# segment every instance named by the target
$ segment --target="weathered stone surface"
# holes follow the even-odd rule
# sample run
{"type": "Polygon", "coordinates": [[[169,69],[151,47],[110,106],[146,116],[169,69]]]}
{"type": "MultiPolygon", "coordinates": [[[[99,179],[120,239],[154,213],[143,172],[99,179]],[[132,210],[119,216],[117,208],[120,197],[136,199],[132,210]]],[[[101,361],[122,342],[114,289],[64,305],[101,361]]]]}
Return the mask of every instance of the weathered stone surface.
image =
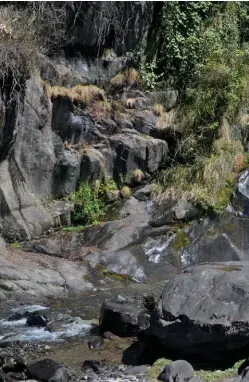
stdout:
{"type": "Polygon", "coordinates": [[[132,134],[118,134],[110,138],[111,145],[113,146],[115,150],[117,155],[116,164],[116,172],[120,171],[124,175],[131,176],[133,171],[139,168],[143,171],[153,173],[160,168],[164,164],[167,159],[168,151],[168,144],[164,141],[145,136],[132,134]]]}
{"type": "Polygon", "coordinates": [[[84,277],[87,273],[87,269],[81,264],[69,260],[54,258],[49,256],[32,253],[23,252],[18,249],[9,247],[6,254],[0,256],[0,297],[1,301],[10,298],[25,298],[27,300],[35,297],[41,299],[50,296],[62,296],[69,292],[77,292],[86,290],[90,290],[94,287],[90,282],[85,280],[84,277]]]}
{"type": "Polygon", "coordinates": [[[159,339],[164,347],[183,357],[205,359],[215,362],[224,362],[237,357],[240,351],[242,359],[249,350],[249,334],[248,327],[249,313],[247,300],[249,293],[249,264],[245,262],[228,262],[195,266],[189,269],[186,273],[173,277],[165,286],[156,312],[152,312],[149,332],[159,339]]]}
{"type": "Polygon", "coordinates": [[[154,182],[153,184],[149,184],[143,187],[138,189],[134,194],[133,196],[140,201],[146,201],[152,199],[152,195],[156,188],[156,184],[154,182]]]}
{"type": "Polygon", "coordinates": [[[176,90],[168,89],[164,91],[151,92],[147,92],[145,96],[149,99],[152,104],[161,104],[164,106],[165,110],[169,110],[173,108],[176,104],[178,97],[178,91],[176,90]]]}
{"type": "Polygon", "coordinates": [[[75,144],[84,143],[88,142],[91,138],[93,129],[95,125],[92,118],[90,114],[74,106],[71,100],[59,97],[54,100],[53,105],[53,110],[51,124],[52,129],[56,134],[60,136],[63,142],[67,141],[71,144],[75,144]]]}
{"type": "Polygon", "coordinates": [[[41,235],[41,233],[53,225],[53,221],[52,217],[42,206],[38,200],[30,191],[27,187],[26,183],[22,182],[18,175],[18,171],[14,179],[12,176],[10,163],[7,159],[0,164],[0,203],[1,207],[0,220],[0,224],[2,228],[2,232],[5,237],[12,241],[30,238],[33,236],[41,235]]]}
{"type": "Polygon", "coordinates": [[[152,226],[160,226],[165,225],[171,223],[175,221],[183,220],[188,221],[196,219],[202,215],[202,210],[191,203],[184,199],[181,199],[176,202],[167,200],[165,201],[159,201],[155,202],[155,204],[150,222],[152,226]]]}
{"type": "Polygon", "coordinates": [[[153,5],[140,2],[132,4],[125,4],[118,3],[114,6],[100,1],[97,5],[91,5],[82,4],[79,16],[81,22],[75,22],[75,9],[69,8],[68,30],[72,33],[72,43],[76,44],[82,48],[79,50],[86,50],[90,56],[94,56],[99,50],[103,51],[105,47],[110,48],[110,46],[105,46],[103,43],[108,41],[111,42],[111,48],[118,54],[124,53],[124,49],[129,52],[134,50],[141,43],[147,32],[153,17],[153,5]],[[104,30],[107,32],[102,42],[99,30],[104,30]],[[111,26],[114,22],[116,34],[113,35],[111,26]]]}
{"type": "Polygon", "coordinates": [[[61,226],[70,226],[71,224],[71,214],[74,209],[74,205],[72,203],[65,201],[61,200],[63,201],[58,201],[54,202],[52,206],[50,208],[51,214],[53,218],[54,222],[54,226],[60,227],[61,226]]]}
{"type": "Polygon", "coordinates": [[[57,198],[66,196],[74,192],[77,186],[80,176],[81,155],[74,150],[65,150],[61,138],[57,135],[53,134],[54,149],[56,160],[53,171],[52,190],[52,195],[57,198]]]}
{"type": "Polygon", "coordinates": [[[191,364],[184,360],[177,360],[165,366],[163,370],[158,377],[159,380],[166,382],[174,381],[176,376],[180,376],[184,379],[182,380],[187,380],[192,377],[193,377],[194,370],[191,364]]]}
{"type": "Polygon", "coordinates": [[[249,175],[248,171],[244,171],[241,175],[236,186],[230,203],[224,212],[218,216],[212,216],[203,218],[198,221],[194,222],[188,231],[191,243],[183,252],[183,256],[185,260],[186,265],[192,265],[204,262],[221,261],[237,261],[249,259],[248,241],[249,235],[249,223],[247,211],[247,206],[249,202],[248,195],[249,197],[248,189],[249,175]]]}

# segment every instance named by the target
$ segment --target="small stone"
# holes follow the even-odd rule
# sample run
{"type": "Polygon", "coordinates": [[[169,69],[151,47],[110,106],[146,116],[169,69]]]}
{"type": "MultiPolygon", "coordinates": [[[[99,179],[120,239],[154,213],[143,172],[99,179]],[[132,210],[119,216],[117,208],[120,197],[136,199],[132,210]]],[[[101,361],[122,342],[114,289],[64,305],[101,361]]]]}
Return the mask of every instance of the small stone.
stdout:
{"type": "Polygon", "coordinates": [[[116,336],[116,335],[109,331],[107,331],[103,333],[103,337],[106,339],[111,340],[117,340],[121,337],[116,336]]]}

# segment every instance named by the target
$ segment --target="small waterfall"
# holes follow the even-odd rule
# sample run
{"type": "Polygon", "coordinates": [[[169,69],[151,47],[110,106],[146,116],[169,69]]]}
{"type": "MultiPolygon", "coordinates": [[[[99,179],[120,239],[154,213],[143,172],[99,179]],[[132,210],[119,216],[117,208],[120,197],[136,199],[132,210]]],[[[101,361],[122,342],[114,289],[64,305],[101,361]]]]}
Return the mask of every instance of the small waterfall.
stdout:
{"type": "Polygon", "coordinates": [[[154,244],[150,242],[146,245],[144,246],[145,254],[148,258],[148,261],[157,264],[161,262],[162,256],[164,256],[170,244],[175,237],[176,236],[174,233],[173,235],[167,238],[166,241],[162,241],[161,243],[158,243],[158,241],[153,241],[156,243],[154,244]],[[149,249],[145,248],[149,246],[150,247],[149,249]]]}

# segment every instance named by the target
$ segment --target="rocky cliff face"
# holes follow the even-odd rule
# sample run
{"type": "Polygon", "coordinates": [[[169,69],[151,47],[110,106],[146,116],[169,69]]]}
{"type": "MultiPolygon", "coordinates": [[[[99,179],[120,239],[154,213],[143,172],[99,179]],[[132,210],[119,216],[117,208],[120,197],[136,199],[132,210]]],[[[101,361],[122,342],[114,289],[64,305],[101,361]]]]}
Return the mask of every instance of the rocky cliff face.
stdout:
{"type": "Polygon", "coordinates": [[[37,237],[54,225],[54,218],[59,212],[44,207],[48,199],[61,198],[72,193],[81,181],[93,181],[97,179],[117,179],[119,175],[130,176],[134,170],[141,169],[148,177],[162,167],[167,159],[168,145],[163,139],[158,139],[156,125],[157,118],[152,111],[153,99],[137,92],[130,87],[129,94],[121,89],[103,98],[101,103],[88,102],[88,107],[73,101],[69,96],[52,95],[48,90],[56,86],[65,89],[71,89],[76,86],[97,83],[107,87],[111,79],[125,67],[126,59],[117,56],[135,48],[145,37],[152,20],[153,4],[138,3],[93,3],[83,5],[86,9],[77,8],[72,2],[68,9],[68,32],[72,38],[65,56],[49,59],[44,56],[39,57],[37,67],[40,74],[34,74],[22,84],[22,89],[16,88],[12,92],[4,86],[1,95],[1,128],[0,143],[1,147],[0,178],[0,231],[5,238],[12,241],[37,237]],[[107,56],[103,55],[104,49],[108,49],[112,53],[107,56]],[[126,101],[132,98],[134,105],[130,106],[126,101]],[[109,111],[103,110],[106,104],[109,111]]]}

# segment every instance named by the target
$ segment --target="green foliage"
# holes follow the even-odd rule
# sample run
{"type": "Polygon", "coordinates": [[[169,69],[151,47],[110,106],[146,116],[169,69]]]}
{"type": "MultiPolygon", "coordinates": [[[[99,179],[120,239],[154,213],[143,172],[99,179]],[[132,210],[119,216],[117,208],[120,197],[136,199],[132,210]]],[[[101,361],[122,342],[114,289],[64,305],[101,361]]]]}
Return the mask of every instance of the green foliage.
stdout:
{"type": "Polygon", "coordinates": [[[237,362],[231,367],[224,370],[201,370],[195,371],[195,375],[208,382],[217,382],[236,376],[239,366],[245,361],[243,360],[244,361],[239,361],[237,362]]]}
{"type": "Polygon", "coordinates": [[[159,87],[160,80],[162,76],[162,74],[156,74],[156,66],[157,68],[156,60],[154,60],[151,62],[140,64],[139,70],[139,74],[141,79],[142,85],[143,88],[149,90],[154,90],[159,87]]]}
{"type": "Polygon", "coordinates": [[[107,199],[107,195],[110,193],[112,193],[118,190],[117,186],[114,180],[106,180],[100,184],[99,192],[99,196],[101,196],[105,201],[105,202],[109,201],[107,199]]]}
{"type": "Polygon", "coordinates": [[[98,197],[96,192],[90,184],[86,182],[87,183],[82,183],[78,190],[71,195],[71,199],[75,206],[75,210],[73,214],[73,221],[77,223],[78,222],[85,224],[89,224],[96,223],[103,217],[104,213],[104,204],[101,198],[98,197]]]}
{"type": "Polygon", "coordinates": [[[14,242],[10,244],[12,247],[17,248],[21,248],[21,244],[18,242],[14,242]]]}
{"type": "MultiPolygon", "coordinates": [[[[112,180],[101,182],[97,180],[94,186],[87,182],[81,184],[78,190],[73,193],[70,197],[75,206],[75,210],[73,214],[73,223],[90,224],[98,224],[104,216],[106,211],[107,204],[109,204],[111,199],[109,195],[119,190],[118,189],[116,183],[112,180]]],[[[81,225],[76,226],[64,228],[64,230],[71,231],[80,231],[85,226],[81,225]]]]}
{"type": "Polygon", "coordinates": [[[196,72],[196,65],[204,60],[207,53],[204,48],[202,34],[204,24],[211,12],[211,2],[165,2],[161,11],[160,25],[158,32],[160,36],[160,45],[158,51],[158,65],[166,82],[170,76],[179,87],[184,86],[192,80],[196,72]]]}
{"type": "Polygon", "coordinates": [[[190,238],[182,229],[178,229],[177,233],[174,239],[173,246],[176,250],[179,250],[188,247],[190,244],[190,238]]]}
{"type": "Polygon", "coordinates": [[[162,9],[158,31],[160,35],[156,65],[159,73],[165,82],[169,82],[180,90],[184,104],[183,115],[187,111],[191,114],[192,120],[188,120],[188,126],[192,122],[195,126],[215,124],[219,117],[225,114],[230,117],[234,116],[246,100],[248,93],[247,85],[248,81],[248,67],[249,49],[244,39],[242,45],[242,27],[248,30],[249,16],[249,7],[239,2],[198,2],[165,2],[162,9]]]}

